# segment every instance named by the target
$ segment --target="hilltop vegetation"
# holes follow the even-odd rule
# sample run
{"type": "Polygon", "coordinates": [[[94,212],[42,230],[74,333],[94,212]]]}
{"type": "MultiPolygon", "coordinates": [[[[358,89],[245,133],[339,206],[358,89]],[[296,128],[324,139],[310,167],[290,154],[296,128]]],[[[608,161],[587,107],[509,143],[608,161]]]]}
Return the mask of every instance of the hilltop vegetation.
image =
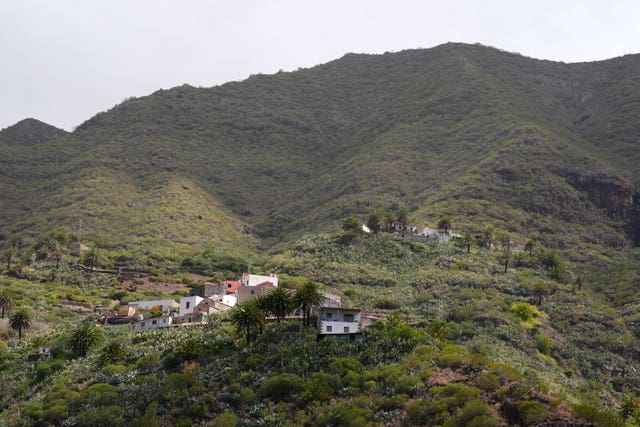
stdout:
{"type": "MultiPolygon", "coordinates": [[[[512,265],[505,274],[502,246],[466,248],[462,245],[412,242],[386,233],[363,235],[349,241],[340,233],[304,237],[289,250],[260,263],[258,269],[281,271],[281,286],[297,289],[308,277],[323,284],[323,289],[341,295],[344,305],[372,309],[382,319],[357,344],[316,339],[314,331],[296,320],[267,324],[254,342],[246,344],[243,329],[236,329],[226,316],[212,318],[207,326],[136,332],[112,328],[91,336],[92,307],[144,298],[177,298],[184,293],[167,294],[118,289],[118,279],[103,273],[71,269],[76,256],[67,254],[57,266],[54,259],[40,261],[24,270],[25,279],[0,278],[0,290],[12,294],[14,307],[31,306],[32,324],[22,339],[8,329],[0,329],[10,346],[3,344],[0,355],[4,401],[0,421],[9,425],[56,425],[73,420],[77,425],[201,425],[377,425],[476,425],[576,425],[587,422],[620,426],[626,417],[630,423],[640,414],[625,411],[638,402],[630,392],[640,384],[638,360],[634,357],[637,341],[630,330],[636,317],[616,318],[611,308],[585,287],[579,290],[567,277],[571,267],[544,247],[527,248],[511,241],[512,265]],[[42,345],[52,346],[52,357],[29,362],[29,357],[42,345]],[[77,350],[78,333],[87,346],[77,350]]],[[[178,266],[153,273],[181,280],[194,263],[219,280],[239,274],[214,265],[214,260],[203,253],[178,266]]],[[[101,265],[119,264],[117,253],[101,257],[101,265]]],[[[186,280],[193,289],[200,283],[186,280]]]]}

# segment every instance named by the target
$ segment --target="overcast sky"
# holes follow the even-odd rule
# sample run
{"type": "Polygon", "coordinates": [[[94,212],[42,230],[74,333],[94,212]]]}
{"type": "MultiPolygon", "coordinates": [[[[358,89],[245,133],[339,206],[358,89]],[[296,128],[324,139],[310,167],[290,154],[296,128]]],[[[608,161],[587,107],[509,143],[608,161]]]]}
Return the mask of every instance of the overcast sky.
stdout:
{"type": "Polygon", "coordinates": [[[107,110],[127,97],[145,95],[185,83],[207,87],[246,78],[251,74],[293,70],[333,60],[348,52],[381,53],[412,48],[428,48],[450,41],[486,44],[532,57],[571,62],[600,60],[640,51],[640,1],[636,0],[520,0],[435,1],[317,0],[219,0],[0,0],[0,130],[28,116],[70,130],[100,111],[107,110]]]}

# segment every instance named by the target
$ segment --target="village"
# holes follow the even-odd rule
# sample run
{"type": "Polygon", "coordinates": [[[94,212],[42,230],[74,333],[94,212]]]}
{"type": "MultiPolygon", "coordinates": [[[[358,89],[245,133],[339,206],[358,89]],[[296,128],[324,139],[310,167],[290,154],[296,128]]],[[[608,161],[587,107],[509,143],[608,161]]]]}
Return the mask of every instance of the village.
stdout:
{"type": "MultiPolygon", "coordinates": [[[[108,310],[102,313],[102,325],[109,327],[127,327],[134,331],[151,330],[161,328],[194,326],[206,324],[211,316],[228,311],[239,304],[266,296],[278,287],[278,278],[276,274],[263,275],[243,273],[240,281],[228,280],[217,283],[207,282],[193,295],[182,298],[178,301],[170,299],[133,301],[117,309],[108,310]]],[[[379,314],[353,307],[342,307],[340,296],[320,291],[321,298],[320,303],[311,309],[311,316],[317,319],[317,338],[329,336],[350,341],[358,340],[362,330],[371,326],[380,319],[379,314]]],[[[391,231],[404,238],[423,241],[429,240],[447,243],[452,239],[460,236],[447,230],[418,227],[414,224],[392,224],[391,231]]],[[[297,307],[285,318],[299,318],[301,314],[297,307]]],[[[366,233],[372,232],[367,225],[362,225],[362,230],[366,233]]]]}
{"type": "MultiPolygon", "coordinates": [[[[209,318],[213,315],[228,311],[237,305],[267,295],[278,287],[278,278],[275,274],[263,275],[244,273],[240,281],[225,280],[219,283],[206,282],[200,289],[201,294],[184,297],[177,301],[169,299],[163,300],[147,300],[130,302],[116,310],[108,310],[102,314],[102,325],[109,327],[127,327],[134,331],[149,330],[161,328],[194,326],[206,324],[209,318]]],[[[372,325],[376,320],[374,315],[365,316],[362,309],[342,307],[340,296],[320,291],[321,299],[319,306],[312,309],[312,315],[318,319],[317,331],[318,337],[331,336],[351,341],[357,340],[362,329],[372,325]]],[[[297,308],[285,317],[289,318],[301,318],[297,308]]]]}

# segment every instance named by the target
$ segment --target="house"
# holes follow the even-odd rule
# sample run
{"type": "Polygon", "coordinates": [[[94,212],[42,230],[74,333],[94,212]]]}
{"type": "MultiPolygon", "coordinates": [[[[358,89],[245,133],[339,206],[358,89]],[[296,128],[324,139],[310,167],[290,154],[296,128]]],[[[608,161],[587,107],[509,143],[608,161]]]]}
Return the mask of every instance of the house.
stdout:
{"type": "Polygon", "coordinates": [[[218,312],[226,311],[232,308],[232,306],[225,304],[221,301],[214,297],[203,299],[194,309],[193,314],[197,316],[199,313],[204,315],[202,320],[204,321],[208,315],[218,312]]]}
{"type": "Polygon", "coordinates": [[[178,309],[180,306],[176,301],[172,300],[151,300],[147,301],[135,301],[128,304],[129,307],[133,307],[137,311],[143,310],[154,311],[160,311],[164,313],[169,313],[173,310],[178,309]]]}
{"type": "Polygon", "coordinates": [[[446,243],[450,241],[452,237],[451,233],[447,231],[435,229],[424,227],[419,231],[419,235],[427,237],[438,241],[442,243],[446,243]]]}
{"type": "Polygon", "coordinates": [[[194,308],[204,299],[198,296],[190,296],[188,297],[181,298],[179,305],[179,317],[183,318],[189,314],[191,314],[194,312],[194,308]]]}
{"type": "Polygon", "coordinates": [[[273,282],[266,281],[265,282],[250,286],[242,286],[238,289],[236,293],[237,299],[237,303],[241,303],[255,298],[259,296],[265,296],[270,292],[278,286],[271,283],[273,282]]]}
{"type": "Polygon", "coordinates": [[[322,294],[323,299],[320,304],[321,307],[330,307],[335,308],[340,307],[341,303],[341,299],[340,296],[323,292],[320,292],[321,296],[322,294]]]}
{"type": "Polygon", "coordinates": [[[165,316],[149,318],[147,319],[138,319],[131,324],[131,330],[144,330],[155,329],[163,327],[168,327],[173,324],[172,317],[165,315],[165,316]]]}
{"type": "Polygon", "coordinates": [[[407,224],[393,223],[391,227],[393,231],[394,230],[402,234],[408,233],[406,234],[415,234],[417,231],[417,226],[414,224],[407,224]]]}
{"type": "Polygon", "coordinates": [[[361,324],[362,314],[360,309],[333,307],[320,307],[318,315],[318,326],[317,335],[318,339],[327,336],[345,340],[352,342],[358,338],[361,332],[361,324]]]}
{"type": "Polygon", "coordinates": [[[205,283],[203,293],[204,298],[209,297],[216,295],[228,295],[235,294],[236,290],[243,284],[239,281],[232,281],[228,280],[218,283],[220,284],[214,284],[210,282],[205,283]]]}
{"type": "Polygon", "coordinates": [[[136,311],[135,307],[129,306],[122,306],[118,311],[118,317],[129,317],[135,315],[136,311]]]}
{"type": "Polygon", "coordinates": [[[276,275],[272,274],[268,276],[249,274],[251,273],[243,273],[241,282],[242,286],[256,286],[263,283],[267,282],[271,283],[274,287],[278,287],[278,279],[276,275]]]}

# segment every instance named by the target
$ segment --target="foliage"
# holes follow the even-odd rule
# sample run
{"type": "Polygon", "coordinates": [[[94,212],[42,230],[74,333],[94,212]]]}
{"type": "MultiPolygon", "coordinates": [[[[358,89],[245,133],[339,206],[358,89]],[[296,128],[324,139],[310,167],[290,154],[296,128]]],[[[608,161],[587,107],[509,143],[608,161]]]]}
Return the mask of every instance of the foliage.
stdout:
{"type": "Polygon", "coordinates": [[[69,346],[70,344],[70,349],[74,356],[81,357],[85,356],[90,348],[100,343],[105,339],[101,329],[89,323],[84,322],[71,332],[69,346]]]}

